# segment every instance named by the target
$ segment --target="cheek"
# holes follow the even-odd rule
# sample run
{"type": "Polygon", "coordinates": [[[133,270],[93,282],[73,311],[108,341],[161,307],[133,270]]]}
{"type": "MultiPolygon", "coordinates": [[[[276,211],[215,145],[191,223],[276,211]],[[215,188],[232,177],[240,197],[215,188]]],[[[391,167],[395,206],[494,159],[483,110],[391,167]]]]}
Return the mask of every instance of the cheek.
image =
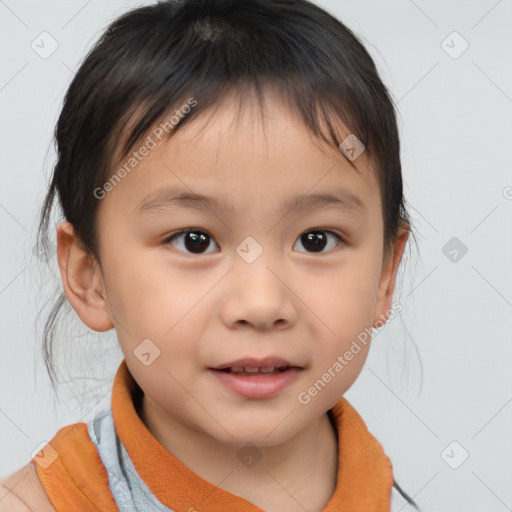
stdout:
{"type": "Polygon", "coordinates": [[[340,267],[339,271],[329,274],[320,286],[316,287],[315,302],[319,317],[325,320],[330,329],[325,331],[335,337],[345,338],[357,335],[359,331],[372,324],[376,300],[379,270],[375,262],[365,260],[364,255],[358,256],[354,255],[353,260],[340,267]]]}
{"type": "Polygon", "coordinates": [[[137,256],[137,251],[133,250],[129,261],[122,258],[113,258],[106,273],[108,277],[109,304],[112,314],[125,322],[127,330],[141,330],[147,329],[146,335],[162,336],[193,308],[207,291],[210,285],[199,277],[196,278],[166,264],[166,258],[159,254],[154,258],[148,258],[148,254],[137,256]]]}
{"type": "Polygon", "coordinates": [[[324,282],[322,294],[317,291],[316,311],[322,321],[318,333],[318,349],[315,353],[316,366],[321,374],[329,369],[337,375],[331,388],[344,389],[350,386],[360,372],[368,355],[371,339],[371,327],[373,323],[379,268],[374,259],[369,258],[361,252],[337,272],[324,282]],[[346,355],[341,363],[344,368],[340,371],[339,364],[333,368],[339,356],[346,355]]]}
{"type": "Polygon", "coordinates": [[[335,404],[341,395],[347,391],[357,379],[365,363],[369,352],[371,341],[371,329],[365,325],[362,317],[359,319],[348,315],[340,316],[340,320],[335,327],[337,334],[323,340],[323,346],[318,347],[316,359],[313,368],[313,386],[322,392],[323,397],[322,401],[331,405],[335,404]]]}
{"type": "MultiPolygon", "coordinates": [[[[120,266],[112,269],[109,275],[111,281],[110,286],[115,293],[111,298],[112,307],[111,311],[117,323],[116,328],[120,345],[126,357],[134,359],[141,351],[144,343],[159,356],[151,366],[154,371],[165,368],[172,372],[180,381],[186,378],[201,359],[200,347],[197,341],[207,329],[210,317],[208,309],[210,305],[208,293],[217,278],[195,275],[158,264],[141,264],[136,257],[120,266]]],[[[164,375],[164,380],[169,379],[170,375],[164,375]]],[[[141,363],[134,360],[134,366],[141,363]]]]}

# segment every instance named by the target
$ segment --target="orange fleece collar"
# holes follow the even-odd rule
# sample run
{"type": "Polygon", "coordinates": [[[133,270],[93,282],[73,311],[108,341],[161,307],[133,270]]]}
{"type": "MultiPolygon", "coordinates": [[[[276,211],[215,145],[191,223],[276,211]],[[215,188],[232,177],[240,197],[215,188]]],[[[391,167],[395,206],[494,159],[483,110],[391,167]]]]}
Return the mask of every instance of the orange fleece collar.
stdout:
{"type": "MultiPolygon", "coordinates": [[[[192,510],[214,512],[238,511],[251,512],[262,512],[259,508],[242,498],[213,485],[200,477],[164,448],[151,433],[139,417],[133,403],[132,392],[138,387],[123,360],[114,379],[112,398],[112,410],[114,423],[117,434],[130,456],[136,470],[157,499],[168,507],[180,512],[192,510]]],[[[344,396],[332,409],[338,432],[339,451],[337,484],[334,494],[322,512],[388,512],[390,508],[390,495],[393,484],[392,465],[380,444],[368,430],[362,419],[344,396]]]]}
{"type": "MultiPolygon", "coordinates": [[[[178,512],[262,512],[259,508],[244,499],[211,484],[192,471],[163,447],[149,431],[138,415],[133,400],[136,391],[140,390],[123,360],[117,371],[113,384],[111,407],[116,434],[124,445],[138,473],[155,497],[166,506],[178,512]]],[[[62,427],[47,445],[30,460],[35,464],[39,478],[56,512],[119,512],[109,487],[107,473],[96,448],[89,435],[87,424],[82,422],[62,427]]],[[[337,427],[339,451],[337,485],[333,495],[322,512],[389,512],[393,482],[392,465],[380,444],[368,430],[362,419],[344,397],[331,410],[337,427]]]]}

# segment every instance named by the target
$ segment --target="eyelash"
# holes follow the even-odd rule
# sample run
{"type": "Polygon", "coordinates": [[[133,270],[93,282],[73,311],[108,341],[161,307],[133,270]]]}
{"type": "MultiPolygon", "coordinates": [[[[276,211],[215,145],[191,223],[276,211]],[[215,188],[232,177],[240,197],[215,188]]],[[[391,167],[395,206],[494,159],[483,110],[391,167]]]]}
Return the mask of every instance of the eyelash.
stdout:
{"type": "MultiPolygon", "coordinates": [[[[200,233],[208,235],[213,242],[213,237],[210,236],[208,232],[201,229],[195,228],[189,228],[172,234],[164,239],[163,242],[164,245],[168,245],[175,239],[182,235],[189,233],[200,233]]],[[[345,240],[340,235],[335,232],[330,230],[317,228],[313,228],[305,231],[296,239],[299,240],[303,234],[319,232],[324,233],[330,234],[337,238],[338,242],[335,248],[341,245],[345,245],[345,240]]],[[[179,248],[178,251],[183,252],[188,255],[195,255],[208,254],[208,252],[198,253],[189,252],[181,251],[179,248]]],[[[301,252],[305,252],[311,254],[320,254],[325,253],[331,251],[325,251],[323,250],[318,252],[298,251],[301,252]]]]}

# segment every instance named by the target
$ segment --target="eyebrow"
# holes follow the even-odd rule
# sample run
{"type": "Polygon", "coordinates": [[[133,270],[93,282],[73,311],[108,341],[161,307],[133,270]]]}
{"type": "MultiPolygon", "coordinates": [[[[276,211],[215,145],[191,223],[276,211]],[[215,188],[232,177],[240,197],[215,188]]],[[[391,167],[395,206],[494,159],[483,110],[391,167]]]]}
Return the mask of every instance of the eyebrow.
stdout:
{"type": "MultiPolygon", "coordinates": [[[[151,213],[156,213],[160,210],[174,207],[201,210],[207,209],[227,213],[234,213],[234,206],[226,201],[193,192],[180,187],[171,187],[158,189],[142,200],[135,209],[138,214],[151,213]]],[[[331,192],[312,194],[305,194],[287,199],[281,206],[280,213],[285,216],[292,209],[305,210],[330,206],[335,206],[354,214],[367,214],[366,204],[355,194],[345,189],[339,189],[331,192]]]]}

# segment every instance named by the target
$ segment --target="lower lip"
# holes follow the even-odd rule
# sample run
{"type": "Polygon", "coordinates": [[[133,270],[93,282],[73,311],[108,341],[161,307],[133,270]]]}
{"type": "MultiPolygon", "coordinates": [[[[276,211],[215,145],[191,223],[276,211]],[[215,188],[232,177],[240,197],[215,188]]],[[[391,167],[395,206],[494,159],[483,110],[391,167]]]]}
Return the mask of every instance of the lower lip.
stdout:
{"type": "Polygon", "coordinates": [[[282,372],[270,374],[259,373],[254,375],[244,375],[209,369],[221,382],[226,387],[232,391],[247,398],[254,399],[270,398],[277,394],[296,379],[301,370],[300,368],[291,368],[282,372]]]}

